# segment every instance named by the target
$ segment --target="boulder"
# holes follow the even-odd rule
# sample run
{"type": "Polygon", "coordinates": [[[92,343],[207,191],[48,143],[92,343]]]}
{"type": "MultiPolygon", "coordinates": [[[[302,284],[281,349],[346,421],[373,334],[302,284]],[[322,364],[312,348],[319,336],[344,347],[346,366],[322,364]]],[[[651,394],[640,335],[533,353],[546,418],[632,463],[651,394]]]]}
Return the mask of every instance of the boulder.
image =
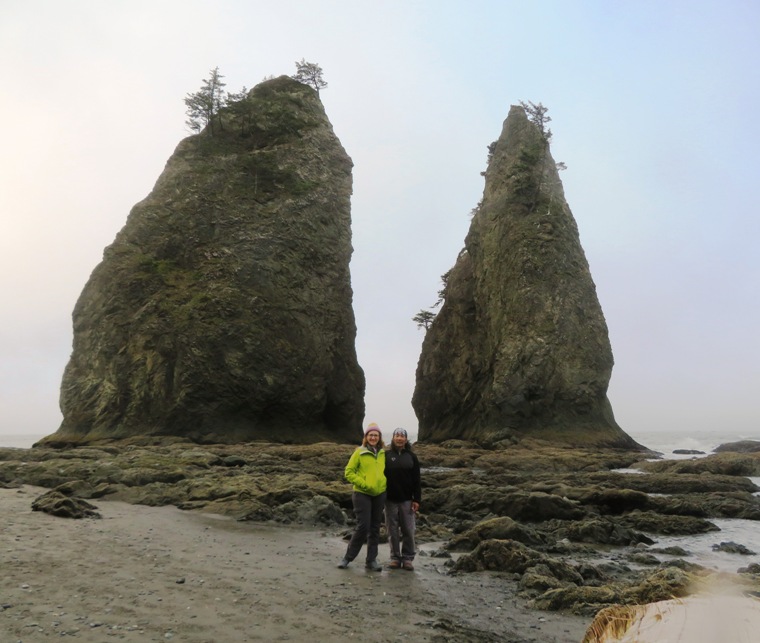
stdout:
{"type": "Polygon", "coordinates": [[[212,128],[181,141],[150,194],[134,206],[124,226],[85,285],[73,312],[74,348],[62,379],[60,399],[63,421],[58,431],[41,442],[56,446],[144,435],[179,436],[206,443],[236,442],[260,439],[286,442],[355,441],[363,420],[365,380],[355,353],[355,325],[350,278],[352,162],[337,139],[316,91],[285,76],[258,84],[234,109],[224,108],[212,128]]]}

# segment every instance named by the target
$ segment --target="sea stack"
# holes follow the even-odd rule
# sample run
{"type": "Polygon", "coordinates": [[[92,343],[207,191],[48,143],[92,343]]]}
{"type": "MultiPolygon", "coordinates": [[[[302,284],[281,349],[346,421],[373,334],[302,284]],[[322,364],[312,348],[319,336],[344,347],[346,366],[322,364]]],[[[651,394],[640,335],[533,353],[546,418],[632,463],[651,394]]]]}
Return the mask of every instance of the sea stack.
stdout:
{"type": "Polygon", "coordinates": [[[139,436],[179,436],[200,442],[277,441],[299,443],[355,441],[363,421],[365,380],[354,350],[356,331],[350,282],[352,162],[335,135],[316,90],[285,76],[261,83],[234,105],[222,109],[200,133],[185,139],[178,146],[148,197],[134,206],[124,226],[85,285],[73,312],[73,351],[62,379],[60,402],[64,420],[57,432],[43,441],[54,445],[139,436]]]}
{"type": "Polygon", "coordinates": [[[606,392],[614,363],[607,328],[573,215],[566,201],[556,165],[549,148],[550,133],[545,127],[545,113],[529,115],[523,106],[512,106],[498,140],[491,145],[482,201],[475,210],[465,245],[445,281],[443,306],[426,333],[416,373],[416,385],[412,402],[419,421],[419,440],[438,443],[449,439],[466,439],[486,445],[506,444],[519,437],[532,436],[572,444],[593,444],[631,448],[639,447],[617,424],[606,392]]]}

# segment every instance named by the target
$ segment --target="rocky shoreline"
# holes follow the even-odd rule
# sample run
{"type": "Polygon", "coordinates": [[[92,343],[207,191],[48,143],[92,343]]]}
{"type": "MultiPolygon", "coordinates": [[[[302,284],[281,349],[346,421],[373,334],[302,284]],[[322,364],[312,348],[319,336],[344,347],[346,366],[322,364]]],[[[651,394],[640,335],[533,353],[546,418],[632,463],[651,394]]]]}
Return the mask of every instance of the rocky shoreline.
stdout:
{"type": "MultiPolygon", "coordinates": [[[[759,488],[746,476],[760,476],[760,453],[745,449],[744,453],[723,449],[714,455],[692,460],[651,460],[651,453],[612,449],[565,447],[528,439],[501,449],[483,449],[472,443],[450,441],[440,445],[419,444],[415,447],[423,467],[423,498],[417,534],[429,566],[451,578],[497,580],[512,588],[515,600],[523,607],[581,617],[588,621],[604,607],[652,602],[686,596],[728,576],[689,561],[687,550],[657,548],[658,536],[703,533],[719,530],[711,520],[726,517],[760,520],[759,488]],[[630,475],[630,469],[644,471],[645,475],[630,475]]],[[[171,505],[198,514],[222,515],[234,522],[298,526],[321,529],[339,538],[351,531],[350,488],[341,475],[353,446],[332,444],[286,445],[262,442],[236,445],[201,445],[175,438],[145,438],[67,448],[0,449],[0,486],[12,489],[28,484],[50,490],[34,499],[34,509],[56,515],[82,517],[99,515],[99,498],[152,507],[171,505]]],[[[760,591],[760,565],[743,566],[737,554],[737,573],[728,580],[746,591],[760,591]]],[[[496,637],[500,626],[498,619],[489,626],[496,637]]],[[[739,555],[743,543],[733,543],[739,555]]]]}

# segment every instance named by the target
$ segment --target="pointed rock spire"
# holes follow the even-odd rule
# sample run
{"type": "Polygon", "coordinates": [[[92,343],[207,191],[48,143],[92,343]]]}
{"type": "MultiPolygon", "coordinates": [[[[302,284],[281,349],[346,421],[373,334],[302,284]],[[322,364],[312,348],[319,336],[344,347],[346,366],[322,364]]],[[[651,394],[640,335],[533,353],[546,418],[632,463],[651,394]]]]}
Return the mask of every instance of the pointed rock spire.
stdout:
{"type": "Polygon", "coordinates": [[[522,106],[512,106],[499,139],[491,147],[482,202],[476,210],[463,248],[445,283],[444,304],[425,336],[417,369],[413,405],[419,421],[419,440],[433,442],[456,438],[491,444],[523,434],[575,443],[638,446],[617,425],[606,393],[614,363],[607,328],[573,216],[565,199],[557,169],[549,148],[549,132],[528,117],[522,106]]]}

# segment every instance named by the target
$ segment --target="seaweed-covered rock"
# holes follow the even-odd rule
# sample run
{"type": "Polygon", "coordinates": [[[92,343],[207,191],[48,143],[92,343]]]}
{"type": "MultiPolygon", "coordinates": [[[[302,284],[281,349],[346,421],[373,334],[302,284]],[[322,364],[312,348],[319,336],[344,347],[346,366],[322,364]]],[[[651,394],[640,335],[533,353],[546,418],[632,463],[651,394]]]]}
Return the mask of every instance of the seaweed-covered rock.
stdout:
{"type": "Polygon", "coordinates": [[[760,520],[760,499],[751,492],[743,491],[735,492],[719,492],[694,494],[687,496],[676,495],[672,496],[659,496],[651,498],[647,506],[658,513],[688,515],[699,517],[715,517],[736,518],[752,520],[760,520]]]}
{"type": "Polygon", "coordinates": [[[668,566],[656,571],[639,584],[626,588],[622,593],[622,602],[629,603],[644,604],[672,598],[685,596],[690,592],[690,587],[694,582],[694,576],[678,567],[674,566],[668,566]]]}
{"type": "MultiPolygon", "coordinates": [[[[626,475],[625,487],[641,491],[652,494],[699,494],[717,492],[755,492],[760,489],[749,479],[744,476],[751,474],[733,474],[713,473],[706,468],[693,470],[689,469],[684,470],[666,466],[652,470],[664,472],[655,472],[648,475],[626,475]],[[703,475],[710,472],[713,475],[703,475]]],[[[658,465],[667,463],[653,462],[644,464],[658,465]]],[[[650,504],[655,499],[650,498],[650,504]]]]}
{"type": "Polygon", "coordinates": [[[454,571],[463,572],[486,571],[499,571],[523,574],[528,570],[540,566],[538,574],[545,576],[550,576],[560,581],[575,584],[583,584],[583,578],[573,566],[565,562],[532,549],[516,541],[491,539],[481,542],[472,553],[464,555],[458,559],[453,567],[454,571]]]}
{"type": "Polygon", "coordinates": [[[751,452],[747,453],[728,451],[711,455],[704,458],[685,460],[669,460],[641,463],[640,467],[644,470],[654,472],[666,472],[683,474],[708,472],[716,475],[735,476],[760,476],[760,452],[751,452]]]}
{"type": "Polygon", "coordinates": [[[335,134],[314,89],[283,76],[260,84],[233,108],[225,108],[203,132],[181,141],[149,196],[134,206],[124,226],[85,285],[73,312],[74,348],[63,377],[60,401],[64,420],[56,433],[43,441],[56,446],[143,435],[176,435],[207,443],[262,439],[287,442],[350,441],[359,433],[364,412],[364,375],[357,362],[350,276],[352,163],[335,134]]]}
{"type": "Polygon", "coordinates": [[[53,489],[47,492],[35,499],[32,503],[32,510],[47,513],[55,516],[75,519],[90,518],[102,518],[101,514],[97,511],[97,507],[80,498],[74,497],[70,497],[58,490],[53,489]]]}
{"type": "Polygon", "coordinates": [[[621,589],[617,586],[613,584],[598,586],[566,586],[549,590],[534,601],[534,606],[539,609],[546,610],[567,610],[572,609],[576,610],[585,608],[592,613],[596,612],[599,608],[620,602],[621,598],[621,589]]]}
{"type": "Polygon", "coordinates": [[[666,567],[655,571],[638,583],[614,583],[598,587],[569,585],[549,590],[535,600],[534,607],[547,610],[571,610],[577,613],[592,614],[604,607],[615,604],[643,604],[688,595],[696,576],[676,567],[666,567]]]}
{"type": "Polygon", "coordinates": [[[575,499],[583,505],[594,505],[601,513],[616,515],[635,509],[641,509],[647,507],[650,502],[649,496],[643,492],[627,489],[620,489],[598,488],[596,489],[591,489],[584,493],[577,495],[575,499]]]}
{"type": "Polygon", "coordinates": [[[465,245],[446,280],[443,306],[425,336],[416,373],[416,385],[412,402],[419,421],[419,440],[439,443],[455,437],[491,445],[512,444],[517,434],[542,435],[562,442],[640,448],[616,423],[606,394],[613,364],[607,328],[570,208],[549,149],[549,135],[518,106],[511,107],[500,137],[491,147],[482,202],[475,211],[465,245]]]}
{"type": "Polygon", "coordinates": [[[527,545],[539,545],[544,544],[545,540],[539,533],[527,526],[521,524],[508,517],[499,517],[480,522],[472,528],[453,537],[446,545],[446,549],[456,551],[472,551],[481,541],[492,539],[517,541],[527,545]]]}
{"type": "Polygon", "coordinates": [[[640,543],[651,544],[655,542],[644,534],[639,532],[628,526],[624,525],[605,517],[594,517],[583,520],[569,521],[552,520],[548,522],[546,526],[557,539],[566,539],[575,542],[616,545],[634,545],[640,543]]]}
{"type": "Polygon", "coordinates": [[[629,562],[640,565],[651,566],[656,566],[660,564],[659,559],[651,553],[636,551],[637,552],[632,552],[625,557],[629,562]]]}
{"type": "Polygon", "coordinates": [[[316,525],[343,525],[347,521],[345,512],[333,501],[323,496],[315,495],[314,497],[304,500],[295,500],[282,504],[274,510],[272,515],[273,519],[279,522],[316,525]]]}
{"type": "Polygon", "coordinates": [[[643,532],[666,535],[689,535],[705,533],[712,531],[720,531],[716,525],[706,520],[692,516],[670,515],[664,515],[649,511],[634,511],[618,519],[622,524],[643,532]]]}

